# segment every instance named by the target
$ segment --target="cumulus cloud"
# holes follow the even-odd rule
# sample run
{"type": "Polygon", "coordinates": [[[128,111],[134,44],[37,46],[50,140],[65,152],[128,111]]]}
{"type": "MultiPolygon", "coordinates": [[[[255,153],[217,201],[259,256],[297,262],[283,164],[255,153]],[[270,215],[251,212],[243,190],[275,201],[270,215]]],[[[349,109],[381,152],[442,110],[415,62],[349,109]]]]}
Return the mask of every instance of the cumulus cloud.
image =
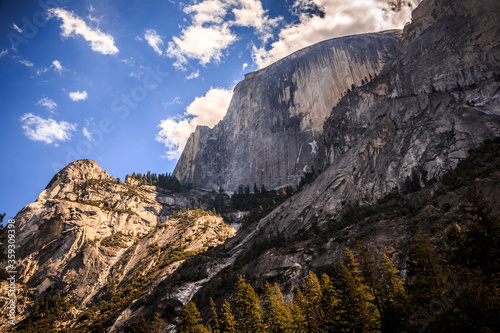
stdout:
{"type": "Polygon", "coordinates": [[[185,70],[185,66],[190,59],[198,60],[202,65],[212,62],[220,62],[224,51],[239,38],[234,27],[254,27],[262,42],[266,43],[273,36],[272,31],[283,17],[271,18],[263,8],[260,0],[206,0],[183,8],[185,13],[191,15],[191,24],[183,29],[179,36],[175,36],[168,44],[166,54],[170,57],[176,59],[174,67],[185,70]]]}
{"type": "Polygon", "coordinates": [[[196,126],[201,125],[212,127],[216,125],[225,115],[233,94],[231,90],[220,88],[212,88],[204,96],[198,97],[187,107],[185,112],[182,117],[163,119],[158,127],[161,129],[156,138],[157,141],[163,143],[167,149],[166,156],[169,159],[175,159],[179,157],[190,135],[196,128],[196,126]]]}
{"type": "Polygon", "coordinates": [[[25,113],[20,119],[24,133],[30,140],[43,142],[47,144],[53,144],[58,147],[58,142],[61,142],[70,140],[72,133],[76,129],[76,125],[65,121],[58,122],[51,118],[47,119],[37,116],[31,113],[25,113]]]}
{"type": "Polygon", "coordinates": [[[78,101],[87,99],[88,95],[86,91],[85,90],[81,92],[79,91],[71,92],[70,91],[69,96],[72,101],[78,101]]]}
{"type": "Polygon", "coordinates": [[[57,108],[57,104],[51,99],[47,97],[45,97],[41,99],[35,104],[37,105],[45,107],[49,112],[53,113],[56,108],[57,108]]]}
{"type": "Polygon", "coordinates": [[[228,23],[215,26],[208,26],[194,25],[182,30],[181,37],[173,37],[173,41],[168,43],[167,54],[169,57],[176,58],[174,66],[180,69],[185,69],[184,66],[188,62],[188,58],[199,60],[200,64],[204,65],[212,61],[220,62],[222,55],[222,51],[231,45],[238,38],[230,31],[228,23]]]}
{"type": "Polygon", "coordinates": [[[259,34],[261,39],[265,42],[273,37],[272,31],[278,24],[282,17],[278,17],[271,19],[263,8],[260,0],[240,0],[240,7],[232,9],[235,19],[233,23],[238,26],[251,27],[255,28],[259,34]]]}
{"type": "Polygon", "coordinates": [[[206,23],[212,23],[221,24],[228,11],[230,5],[230,1],[212,0],[206,0],[196,4],[184,8],[184,12],[188,14],[192,14],[192,23],[195,25],[202,25],[206,23]]]}
{"type": "Polygon", "coordinates": [[[61,28],[62,30],[61,35],[66,38],[70,37],[81,36],[89,43],[93,51],[106,55],[111,54],[111,55],[116,54],[120,51],[117,48],[114,43],[114,38],[110,35],[103,32],[96,28],[89,27],[85,21],[72,12],[67,11],[61,8],[52,8],[48,10],[49,18],[55,17],[63,21],[61,28]]]}
{"type": "Polygon", "coordinates": [[[253,46],[252,54],[255,63],[261,68],[266,66],[300,49],[321,41],[327,39],[341,36],[394,29],[401,29],[411,16],[411,12],[418,4],[418,0],[365,0],[361,1],[345,0],[296,0],[293,6],[294,11],[298,17],[298,23],[286,26],[278,33],[278,40],[272,43],[270,48],[253,46]]]}
{"type": "Polygon", "coordinates": [[[159,47],[164,45],[162,40],[155,30],[151,29],[147,29],[144,35],[145,39],[158,55],[162,55],[163,53],[162,49],[159,47]]]}

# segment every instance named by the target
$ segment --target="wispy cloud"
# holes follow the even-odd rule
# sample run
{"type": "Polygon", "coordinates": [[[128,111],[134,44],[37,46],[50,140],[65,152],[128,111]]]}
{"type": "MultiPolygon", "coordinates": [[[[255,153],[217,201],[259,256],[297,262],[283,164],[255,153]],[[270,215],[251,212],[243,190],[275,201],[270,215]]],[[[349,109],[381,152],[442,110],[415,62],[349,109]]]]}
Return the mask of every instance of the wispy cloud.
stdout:
{"type": "Polygon", "coordinates": [[[79,101],[87,99],[88,95],[86,91],[85,90],[80,92],[80,91],[71,92],[70,91],[69,96],[72,101],[79,101]]]}
{"type": "Polygon", "coordinates": [[[144,37],[145,39],[158,55],[163,55],[163,50],[159,47],[164,45],[162,40],[155,30],[151,29],[145,31],[144,37]]]}
{"type": "Polygon", "coordinates": [[[0,58],[8,54],[10,50],[11,49],[4,49],[0,51],[0,58]]]}
{"type": "Polygon", "coordinates": [[[82,133],[88,140],[92,142],[93,140],[92,135],[90,131],[89,132],[85,126],[82,131],[82,133]]]}
{"type": "Polygon", "coordinates": [[[12,28],[18,32],[18,33],[22,33],[24,31],[21,29],[14,23],[12,26],[12,28]]]}
{"type": "Polygon", "coordinates": [[[20,63],[26,66],[27,67],[33,67],[34,65],[31,61],[27,60],[22,59],[24,60],[19,60],[19,64],[20,63]]]}
{"type": "Polygon", "coordinates": [[[58,146],[58,142],[69,141],[72,135],[72,132],[76,130],[77,125],[64,121],[58,122],[51,118],[47,119],[37,116],[31,113],[25,113],[20,119],[24,133],[30,140],[43,142],[47,144],[53,144],[54,146],[58,146]]]}
{"type": "Polygon", "coordinates": [[[52,67],[53,65],[56,72],[57,71],[59,74],[65,69],[58,60],[54,60],[52,63],[52,67]]]}
{"type": "Polygon", "coordinates": [[[176,97],[170,102],[164,102],[163,105],[166,110],[170,105],[178,104],[181,104],[181,98],[182,97],[178,96],[176,97]]]}
{"type": "Polygon", "coordinates": [[[242,71],[243,73],[248,66],[248,63],[244,63],[242,67],[241,73],[242,71]]]}
{"type": "Polygon", "coordinates": [[[57,108],[57,104],[51,99],[47,97],[45,97],[41,99],[35,104],[37,105],[45,107],[49,112],[53,113],[56,108],[57,108]]]}
{"type": "Polygon", "coordinates": [[[85,21],[72,12],[67,11],[61,8],[52,8],[48,10],[50,18],[55,17],[63,21],[61,28],[62,30],[61,35],[66,38],[71,37],[81,36],[90,43],[92,50],[105,55],[112,54],[110,55],[117,54],[119,51],[114,43],[114,39],[111,35],[104,33],[98,29],[89,27],[85,21]]]}
{"type": "Polygon", "coordinates": [[[198,77],[199,77],[200,73],[199,70],[195,70],[197,71],[194,71],[188,75],[186,77],[187,80],[194,79],[198,77]]]}
{"type": "Polygon", "coordinates": [[[183,116],[175,118],[169,118],[161,121],[158,127],[161,129],[156,138],[157,141],[163,143],[167,149],[166,158],[171,159],[175,159],[179,157],[183,150],[187,140],[192,132],[196,129],[196,126],[201,125],[212,127],[216,125],[225,115],[234,91],[221,88],[212,88],[204,96],[198,97],[188,106],[183,116]]]}

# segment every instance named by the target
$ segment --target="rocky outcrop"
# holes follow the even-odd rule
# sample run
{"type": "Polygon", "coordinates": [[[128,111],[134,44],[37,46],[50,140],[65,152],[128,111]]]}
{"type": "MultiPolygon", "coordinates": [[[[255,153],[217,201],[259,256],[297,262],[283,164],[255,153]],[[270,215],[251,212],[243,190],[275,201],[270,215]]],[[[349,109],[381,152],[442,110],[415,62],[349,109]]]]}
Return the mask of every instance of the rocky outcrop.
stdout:
{"type": "Polygon", "coordinates": [[[314,167],[318,170],[323,167],[325,151],[321,148],[323,123],[344,93],[369,81],[380,73],[387,62],[393,59],[399,48],[400,32],[386,32],[339,38],[322,42],[297,52],[261,70],[246,75],[244,80],[236,86],[230,106],[224,119],[212,129],[199,126],[190,137],[174,171],[174,175],[183,182],[207,189],[234,191],[241,185],[263,185],[270,189],[288,185],[296,186],[304,173],[314,167]]]}
{"type": "Polygon", "coordinates": [[[58,293],[80,305],[75,315],[110,293],[110,284],[124,287],[138,277],[146,275],[151,278],[143,287],[145,291],[157,281],[163,279],[176,269],[185,258],[217,245],[235,234],[235,229],[225,223],[221,217],[194,207],[197,203],[211,194],[196,190],[185,193],[174,193],[154,186],[142,185],[129,177],[125,183],[112,178],[92,160],[79,160],[68,165],[55,176],[35,202],[25,207],[15,218],[17,235],[16,239],[17,279],[19,290],[25,301],[17,319],[21,320],[29,311],[31,302],[47,293],[58,293]]]}

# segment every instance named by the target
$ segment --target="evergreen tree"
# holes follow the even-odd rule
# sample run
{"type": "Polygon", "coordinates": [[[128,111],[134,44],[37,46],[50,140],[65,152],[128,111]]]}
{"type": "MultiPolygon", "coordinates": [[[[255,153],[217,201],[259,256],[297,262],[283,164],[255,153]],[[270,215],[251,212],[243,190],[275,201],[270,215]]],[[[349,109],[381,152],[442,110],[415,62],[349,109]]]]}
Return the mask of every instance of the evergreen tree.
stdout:
{"type": "Polygon", "coordinates": [[[181,310],[179,317],[179,326],[178,324],[179,333],[208,333],[208,330],[200,323],[201,319],[200,314],[195,304],[190,300],[181,310]]]}
{"type": "Polygon", "coordinates": [[[338,291],[334,287],[328,275],[323,274],[321,281],[321,286],[322,296],[321,300],[322,318],[322,331],[327,332],[335,332],[336,324],[339,319],[339,314],[340,310],[339,307],[340,299],[339,301],[338,291]]]}
{"type": "Polygon", "coordinates": [[[405,326],[404,322],[407,317],[405,311],[407,308],[407,294],[398,269],[394,265],[388,256],[384,254],[381,259],[381,264],[379,268],[383,281],[382,287],[383,293],[382,315],[381,322],[383,332],[400,332],[404,331],[405,326]]]}
{"type": "Polygon", "coordinates": [[[236,328],[237,324],[233,314],[231,310],[229,302],[225,299],[222,307],[220,315],[220,332],[223,333],[236,333],[236,328]]]}
{"type": "Polygon", "coordinates": [[[370,288],[372,293],[374,297],[374,302],[380,314],[382,312],[380,299],[379,295],[381,291],[380,279],[378,275],[378,271],[376,265],[376,261],[372,252],[368,250],[366,246],[360,242],[357,242],[357,248],[360,262],[360,266],[364,279],[370,288]]]}
{"type": "Polygon", "coordinates": [[[237,321],[239,330],[245,332],[261,332],[262,326],[262,320],[263,314],[260,306],[258,297],[251,285],[245,281],[241,275],[240,275],[237,282],[236,289],[236,297],[237,321]]]}
{"type": "Polygon", "coordinates": [[[461,211],[465,216],[466,220],[470,221],[467,231],[463,231],[455,227],[449,235],[449,245],[451,249],[451,259],[452,263],[471,269],[479,268],[487,275],[500,271],[500,218],[492,214],[492,209],[482,194],[473,189],[468,192],[467,197],[468,205],[463,205],[461,211]]]}
{"type": "Polygon", "coordinates": [[[302,333],[307,332],[305,323],[306,321],[305,316],[300,305],[305,303],[304,295],[300,289],[297,289],[294,294],[293,302],[291,306],[292,324],[292,331],[296,333],[302,333]]]}
{"type": "Polygon", "coordinates": [[[333,285],[339,292],[340,303],[339,306],[339,320],[336,327],[338,332],[377,332],[380,328],[380,316],[377,309],[373,303],[374,298],[367,286],[363,284],[363,280],[362,275],[358,268],[359,265],[351,251],[346,248],[346,256],[345,265],[339,262],[334,268],[333,285]]]}
{"type": "Polygon", "coordinates": [[[209,301],[210,307],[210,315],[208,324],[211,332],[217,333],[220,332],[220,328],[219,321],[217,313],[216,306],[212,298],[211,297],[209,301]]]}
{"type": "Polygon", "coordinates": [[[428,236],[419,229],[413,240],[409,254],[409,274],[411,279],[411,283],[409,287],[409,292],[412,304],[416,308],[428,305],[431,300],[438,296],[443,289],[445,281],[445,276],[441,266],[438,261],[436,253],[433,249],[428,236]]]}
{"type": "Polygon", "coordinates": [[[321,319],[321,302],[322,296],[321,287],[319,281],[317,277],[313,272],[309,272],[308,276],[304,282],[302,289],[303,289],[303,299],[297,301],[297,305],[300,307],[305,319],[305,328],[307,333],[316,332],[320,332],[320,327],[322,326],[321,319]]]}
{"type": "Polygon", "coordinates": [[[264,328],[266,332],[279,333],[291,331],[292,320],[290,310],[285,301],[278,285],[274,284],[272,287],[267,281],[263,287],[262,308],[264,315],[264,328]]]}

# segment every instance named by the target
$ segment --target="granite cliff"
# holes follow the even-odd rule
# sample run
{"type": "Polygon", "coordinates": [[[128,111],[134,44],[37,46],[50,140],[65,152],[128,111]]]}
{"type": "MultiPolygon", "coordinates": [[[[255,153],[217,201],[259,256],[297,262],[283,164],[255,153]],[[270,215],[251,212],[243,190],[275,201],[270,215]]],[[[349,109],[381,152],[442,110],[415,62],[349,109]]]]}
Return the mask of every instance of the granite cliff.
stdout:
{"type": "Polygon", "coordinates": [[[261,70],[246,75],[244,80],[235,87],[233,97],[226,115],[223,120],[212,129],[199,126],[190,137],[174,171],[179,180],[206,189],[236,191],[240,185],[263,185],[268,188],[276,188],[288,185],[296,186],[304,172],[323,168],[325,151],[322,145],[323,123],[342,96],[352,89],[369,81],[383,70],[385,64],[394,58],[399,48],[401,34],[397,31],[338,38],[322,42],[297,52],[261,70]]]}
{"type": "MultiPolygon", "coordinates": [[[[177,177],[200,188],[234,190],[240,185],[262,185],[272,188],[296,184],[305,171],[323,169],[316,179],[261,218],[252,221],[236,233],[218,214],[203,210],[196,201],[209,209],[216,201],[217,193],[199,189],[183,193],[172,193],[153,186],[142,185],[129,178],[125,183],[112,178],[93,161],[84,160],[73,162],[57,174],[35,202],[25,207],[16,217],[18,228],[21,319],[32,312],[34,300],[57,292],[74,300],[69,311],[57,324],[60,329],[120,332],[143,316],[159,315],[173,328],[181,305],[194,298],[206,317],[211,296],[219,306],[240,273],[258,289],[265,281],[279,282],[288,297],[310,271],[325,272],[340,260],[344,249],[361,240],[377,254],[386,253],[396,262],[405,277],[408,245],[419,226],[440,240],[454,223],[469,190],[473,188],[482,192],[498,214],[500,166],[500,3],[495,0],[424,0],[413,13],[412,20],[403,31],[355,36],[326,41],[300,51],[264,69],[250,74],[237,86],[227,116],[212,129],[199,127],[190,138],[175,170],[177,177]],[[480,150],[474,150],[486,140],[497,138],[480,150]],[[458,165],[460,170],[452,177],[447,173],[458,165]],[[468,157],[466,167],[457,164],[468,157]]],[[[26,329],[26,322],[17,328],[26,329]]]]}

